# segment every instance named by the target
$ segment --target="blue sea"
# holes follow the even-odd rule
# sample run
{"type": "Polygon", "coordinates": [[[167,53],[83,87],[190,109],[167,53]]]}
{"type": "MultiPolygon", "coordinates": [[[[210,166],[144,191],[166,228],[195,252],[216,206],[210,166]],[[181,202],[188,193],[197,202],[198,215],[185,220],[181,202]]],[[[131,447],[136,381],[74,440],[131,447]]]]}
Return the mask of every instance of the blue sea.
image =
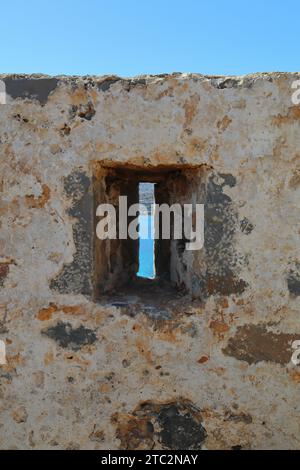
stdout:
{"type": "Polygon", "coordinates": [[[137,273],[137,276],[151,279],[155,278],[155,271],[154,248],[154,217],[150,215],[146,215],[142,214],[144,215],[139,215],[139,269],[137,273]]]}

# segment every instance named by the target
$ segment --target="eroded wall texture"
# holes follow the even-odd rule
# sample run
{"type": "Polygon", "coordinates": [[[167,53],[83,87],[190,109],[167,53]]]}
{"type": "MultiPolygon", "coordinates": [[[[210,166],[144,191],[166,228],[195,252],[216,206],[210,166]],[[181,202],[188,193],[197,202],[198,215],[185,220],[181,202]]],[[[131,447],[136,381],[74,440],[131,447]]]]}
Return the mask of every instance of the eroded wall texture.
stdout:
{"type": "Polygon", "coordinates": [[[1,193],[0,284],[0,339],[6,343],[7,365],[0,365],[0,449],[262,449],[300,448],[300,369],[291,362],[292,342],[300,338],[300,251],[299,234],[300,166],[300,106],[292,103],[292,83],[300,78],[300,74],[273,73],[234,77],[212,77],[190,74],[179,74],[123,79],[116,77],[84,77],[0,76],[6,87],[6,104],[0,106],[0,189],[1,193]],[[101,269],[101,253],[94,254],[94,181],[100,177],[97,165],[147,169],[189,167],[189,197],[205,203],[205,246],[195,254],[185,252],[183,247],[171,247],[180,263],[174,274],[178,283],[188,283],[193,287],[189,297],[167,300],[161,308],[136,301],[129,305],[94,298],[95,269],[101,269]]]}

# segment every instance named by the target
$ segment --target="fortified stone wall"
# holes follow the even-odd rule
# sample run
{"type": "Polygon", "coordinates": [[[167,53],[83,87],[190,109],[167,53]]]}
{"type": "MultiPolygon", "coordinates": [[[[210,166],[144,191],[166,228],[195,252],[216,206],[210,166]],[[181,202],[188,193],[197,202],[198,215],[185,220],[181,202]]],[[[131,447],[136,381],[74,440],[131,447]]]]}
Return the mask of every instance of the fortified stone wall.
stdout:
{"type": "Polygon", "coordinates": [[[7,364],[0,366],[0,448],[165,449],[300,448],[300,369],[291,362],[292,342],[300,338],[300,245],[299,241],[300,171],[300,106],[292,103],[292,83],[300,78],[300,74],[273,73],[234,77],[212,77],[193,74],[178,74],[122,79],[118,77],[86,77],[0,76],[6,87],[6,104],[0,104],[0,189],[1,193],[0,280],[0,339],[6,344],[7,364]],[[121,266],[120,246],[100,251],[95,245],[95,202],[98,193],[109,197],[102,173],[114,168],[158,175],[168,171],[183,171],[183,177],[168,181],[170,198],[205,203],[205,245],[199,252],[186,252],[182,246],[171,244],[171,276],[177,287],[184,286],[187,291],[181,299],[166,300],[164,306],[112,302],[108,295],[95,294],[100,273],[116,273],[121,266]]]}

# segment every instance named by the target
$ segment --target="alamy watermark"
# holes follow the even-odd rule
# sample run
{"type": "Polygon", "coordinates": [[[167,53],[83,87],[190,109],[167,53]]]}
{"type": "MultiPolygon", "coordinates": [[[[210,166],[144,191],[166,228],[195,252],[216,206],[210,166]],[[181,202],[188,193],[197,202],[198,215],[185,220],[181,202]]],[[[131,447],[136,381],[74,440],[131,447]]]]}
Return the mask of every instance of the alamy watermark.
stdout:
{"type": "Polygon", "coordinates": [[[0,105],[2,104],[6,104],[6,87],[4,81],[0,80],[0,105]]]}
{"type": "Polygon", "coordinates": [[[300,365],[300,340],[297,340],[292,343],[292,348],[294,351],[291,358],[292,363],[297,366],[300,365]]]}
{"type": "MultiPolygon", "coordinates": [[[[204,204],[174,204],[170,206],[167,204],[152,204],[151,211],[154,223],[153,238],[182,240],[186,239],[186,250],[200,250],[204,244],[204,204]]],[[[117,222],[117,212],[113,204],[99,204],[96,211],[96,217],[103,217],[98,223],[96,227],[96,234],[99,239],[125,239],[129,238],[136,240],[139,238],[149,238],[147,229],[140,233],[139,228],[140,223],[139,219],[139,215],[147,213],[147,206],[138,203],[127,206],[127,196],[119,196],[118,225],[117,222]],[[128,224],[128,217],[131,219],[128,224]]],[[[148,224],[148,218],[145,222],[148,224]]]]}
{"type": "Polygon", "coordinates": [[[300,103],[300,80],[296,80],[295,82],[294,80],[291,86],[293,90],[294,89],[295,90],[292,95],[292,103],[295,105],[299,105],[300,103]]]}
{"type": "MultiPolygon", "coordinates": [[[[291,362],[296,366],[300,365],[300,340],[297,340],[292,343],[292,348],[294,351],[291,358],[291,362]]],[[[300,105],[300,80],[296,80],[292,82],[291,88],[296,91],[294,91],[292,95],[292,103],[295,105],[300,105]]]]}
{"type": "Polygon", "coordinates": [[[0,365],[4,365],[7,364],[6,355],[6,346],[4,342],[5,341],[0,340],[0,365]]]}

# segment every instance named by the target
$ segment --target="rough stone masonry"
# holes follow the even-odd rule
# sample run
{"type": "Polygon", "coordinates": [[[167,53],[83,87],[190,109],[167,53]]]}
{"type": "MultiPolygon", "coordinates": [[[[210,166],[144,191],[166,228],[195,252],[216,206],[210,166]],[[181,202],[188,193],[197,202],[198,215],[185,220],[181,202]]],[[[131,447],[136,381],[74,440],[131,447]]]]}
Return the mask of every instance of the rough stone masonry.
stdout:
{"type": "Polygon", "coordinates": [[[0,282],[0,339],[6,344],[7,364],[0,366],[0,449],[295,449],[300,447],[300,367],[291,362],[292,342],[300,338],[300,108],[291,101],[293,81],[300,79],[300,74],[273,73],[233,77],[223,77],[176,73],[171,75],[147,76],[125,79],[114,76],[96,77],[64,77],[1,75],[6,91],[6,104],[0,105],[0,189],[1,193],[0,282]],[[115,301],[112,293],[99,293],[96,288],[103,281],[116,288],[126,264],[119,245],[97,248],[95,240],[95,197],[113,200],[126,182],[116,185],[117,175],[127,171],[162,179],[167,171],[170,198],[205,202],[205,246],[197,253],[186,253],[182,244],[170,245],[171,278],[177,292],[145,298],[133,290],[131,296],[115,301]]]}

